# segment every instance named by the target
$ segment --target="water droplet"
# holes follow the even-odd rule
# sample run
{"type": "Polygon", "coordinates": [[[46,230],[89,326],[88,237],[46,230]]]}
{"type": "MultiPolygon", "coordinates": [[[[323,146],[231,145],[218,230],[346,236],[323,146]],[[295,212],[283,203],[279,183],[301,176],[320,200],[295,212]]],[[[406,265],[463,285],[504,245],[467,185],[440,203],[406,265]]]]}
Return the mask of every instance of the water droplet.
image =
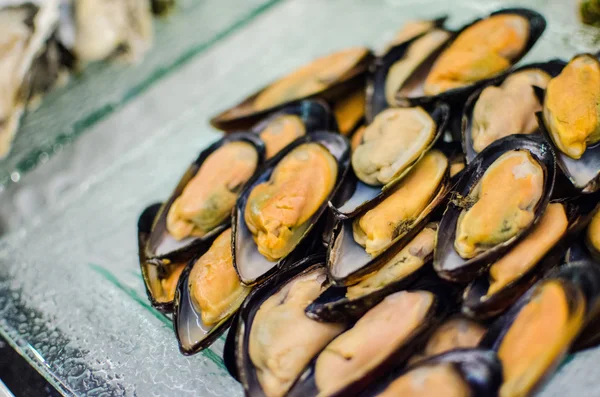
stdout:
{"type": "Polygon", "coordinates": [[[19,172],[14,172],[12,173],[11,174],[11,180],[14,182],[19,182],[21,176],[19,172]]]}

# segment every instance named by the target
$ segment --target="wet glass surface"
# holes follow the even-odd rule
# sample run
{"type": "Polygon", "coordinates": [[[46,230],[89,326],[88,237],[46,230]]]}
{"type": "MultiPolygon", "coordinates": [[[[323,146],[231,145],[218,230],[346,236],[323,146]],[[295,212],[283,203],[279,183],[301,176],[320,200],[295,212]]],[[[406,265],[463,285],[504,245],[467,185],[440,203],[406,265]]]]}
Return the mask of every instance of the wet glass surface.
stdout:
{"type": "MultiPolygon", "coordinates": [[[[6,181],[0,196],[0,334],[28,358],[48,380],[66,394],[91,396],[114,395],[196,395],[235,396],[243,394],[238,384],[226,373],[221,358],[223,339],[194,357],[180,355],[170,321],[148,305],[137,261],[136,220],[145,205],[166,199],[184,171],[200,150],[221,135],[208,126],[209,117],[243,98],[266,83],[313,58],[344,47],[360,45],[382,48],[407,19],[452,14],[449,24],[456,27],[474,17],[495,10],[508,2],[371,0],[287,1],[182,1],[181,13],[157,25],[155,50],[139,65],[130,70],[118,65],[92,67],[82,78],[48,96],[39,110],[28,115],[10,158],[0,163],[0,171],[18,182],[6,181]],[[65,131],[74,131],[76,123],[103,109],[111,110],[84,124],[65,142],[58,138],[65,131]],[[21,169],[19,165],[32,155],[37,160],[21,169]]],[[[578,26],[573,3],[559,0],[538,0],[518,3],[538,9],[548,18],[548,30],[522,63],[572,55],[598,47],[593,30],[578,26]]],[[[581,387],[581,396],[599,392],[593,372],[600,354],[592,349],[578,355],[561,369],[540,395],[570,395],[581,387]]]]}

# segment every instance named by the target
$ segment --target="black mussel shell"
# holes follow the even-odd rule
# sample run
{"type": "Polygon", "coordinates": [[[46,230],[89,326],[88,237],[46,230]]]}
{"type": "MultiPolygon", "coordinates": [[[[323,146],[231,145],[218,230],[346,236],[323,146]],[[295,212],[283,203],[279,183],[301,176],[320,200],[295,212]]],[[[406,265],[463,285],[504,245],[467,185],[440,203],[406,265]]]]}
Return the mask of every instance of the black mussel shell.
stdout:
{"type": "MultiPolygon", "coordinates": [[[[459,295],[457,287],[437,281],[427,281],[410,288],[409,291],[427,290],[434,293],[436,298],[428,312],[424,323],[412,332],[401,346],[362,378],[347,385],[331,396],[356,395],[385,374],[391,369],[405,364],[412,355],[422,349],[431,334],[442,321],[453,312],[459,295]]],[[[315,381],[315,367],[318,354],[311,362],[292,386],[287,395],[291,397],[314,396],[318,395],[319,391],[315,381]]]]}
{"type": "Polygon", "coordinates": [[[250,131],[259,134],[276,118],[283,115],[296,115],[301,119],[305,127],[307,134],[317,131],[337,131],[337,123],[333,113],[327,103],[321,100],[306,100],[293,103],[270,115],[252,127],[250,131]]]}
{"type": "MultiPolygon", "coordinates": [[[[266,87],[256,93],[245,99],[235,106],[222,112],[211,119],[210,122],[215,128],[227,131],[241,130],[249,128],[266,115],[281,108],[291,102],[281,104],[270,108],[257,111],[253,108],[253,102],[266,87]]],[[[365,74],[369,65],[373,58],[372,52],[365,47],[365,54],[354,66],[336,80],[332,82],[322,91],[304,98],[296,98],[299,100],[315,98],[319,98],[329,102],[344,96],[364,84],[365,74]]]]}
{"type": "Polygon", "coordinates": [[[464,259],[455,251],[454,246],[458,218],[463,209],[456,201],[451,198],[440,223],[434,255],[434,268],[440,277],[457,282],[468,282],[485,272],[495,259],[502,255],[524,237],[525,237],[544,212],[552,193],[556,171],[554,154],[550,146],[542,136],[522,135],[511,135],[492,143],[474,159],[464,171],[460,179],[453,188],[450,197],[467,197],[491,164],[503,154],[513,150],[528,150],[540,164],[544,172],[544,192],[534,211],[534,220],[529,226],[507,241],[487,250],[470,259],[464,259]]]}
{"type": "MultiPolygon", "coordinates": [[[[365,116],[367,124],[371,123],[377,114],[391,106],[395,106],[395,104],[389,104],[385,96],[385,85],[389,70],[395,63],[403,58],[410,47],[413,43],[432,31],[428,31],[411,39],[396,45],[387,50],[385,54],[374,59],[370,67],[367,75],[366,106],[365,116]]],[[[438,51],[433,51],[432,56],[438,56],[438,51]]],[[[444,45],[441,43],[440,48],[444,45]]]]}
{"type": "Polygon", "coordinates": [[[189,237],[179,241],[175,240],[168,232],[166,224],[167,215],[171,206],[175,200],[180,195],[187,184],[196,174],[208,156],[213,152],[227,143],[239,141],[247,142],[254,146],[259,155],[259,160],[256,172],[259,170],[264,159],[265,149],[264,144],[255,134],[247,133],[235,133],[226,136],[211,145],[202,151],[198,157],[190,166],[180,180],[170,197],[163,205],[158,213],[149,236],[145,250],[146,257],[169,263],[174,262],[186,262],[197,254],[198,250],[204,246],[207,240],[211,240],[228,227],[230,222],[229,219],[225,222],[203,237],[189,237]]]}
{"type": "Polygon", "coordinates": [[[498,86],[504,82],[510,75],[530,69],[539,69],[547,73],[552,77],[557,76],[564,66],[564,62],[557,60],[552,60],[548,62],[528,64],[512,70],[495,79],[471,94],[466,102],[462,113],[461,124],[461,141],[467,164],[471,162],[476,157],[478,153],[474,150],[471,131],[472,125],[474,108],[483,90],[490,86],[498,86]]]}
{"type": "MultiPolygon", "coordinates": [[[[420,105],[440,100],[452,104],[459,104],[462,106],[463,101],[475,90],[484,85],[497,78],[499,76],[494,76],[484,79],[470,85],[449,90],[434,96],[422,96],[408,97],[400,90],[396,96],[396,101],[399,106],[411,106],[420,105]]],[[[546,28],[546,20],[542,15],[532,10],[524,8],[507,8],[495,12],[489,15],[490,16],[501,14],[518,14],[528,19],[530,30],[527,43],[521,54],[513,60],[513,64],[518,63],[521,58],[526,55],[535,44],[546,28]]],[[[409,85],[411,80],[425,79],[434,63],[435,59],[425,61],[414,73],[412,77],[407,81],[409,85]]],[[[476,19],[459,30],[455,35],[453,39],[448,41],[442,50],[438,55],[451,45],[456,38],[465,30],[483,19],[476,19]]]]}
{"type": "Polygon", "coordinates": [[[235,349],[236,343],[236,331],[238,327],[239,317],[239,313],[236,313],[233,317],[230,327],[228,331],[223,350],[223,361],[228,372],[236,381],[240,382],[239,370],[237,366],[235,349]]]}
{"type": "Polygon", "coordinates": [[[170,313],[173,309],[173,300],[165,300],[158,298],[156,290],[161,288],[158,284],[162,278],[167,276],[179,266],[185,266],[185,263],[166,263],[160,260],[154,260],[146,258],[145,248],[150,235],[152,226],[163,203],[155,203],[146,208],[139,217],[138,224],[138,251],[140,268],[145,287],[146,293],[151,304],[154,308],[164,313],[170,313]]]}
{"type": "Polygon", "coordinates": [[[430,145],[424,150],[416,161],[411,165],[398,177],[384,186],[371,186],[361,181],[355,176],[348,178],[346,190],[353,192],[347,200],[338,203],[330,202],[329,206],[337,219],[349,219],[372,208],[385,199],[393,189],[424,155],[433,147],[443,134],[448,122],[450,111],[448,106],[442,102],[435,105],[424,108],[429,114],[435,122],[437,127],[436,134],[430,145]]]}
{"type": "MultiPolygon", "coordinates": [[[[576,190],[582,193],[592,193],[600,190],[600,143],[589,145],[583,154],[580,159],[574,159],[568,156],[558,149],[554,143],[550,133],[545,125],[542,111],[536,114],[541,132],[555,149],[557,163],[563,173],[573,185],[576,190]]],[[[544,101],[545,91],[536,89],[536,93],[542,104],[544,101]]],[[[557,59],[556,64],[562,66],[558,72],[559,74],[568,63],[557,59]]],[[[600,60],[600,53],[594,56],[600,60]]]]}
{"type": "Polygon", "coordinates": [[[596,204],[595,200],[590,200],[586,195],[579,198],[563,202],[569,223],[568,228],[557,244],[553,247],[534,265],[518,278],[514,280],[492,295],[487,299],[481,300],[487,293],[489,286],[489,278],[487,273],[476,279],[467,286],[464,293],[462,310],[467,316],[478,318],[487,318],[495,316],[505,311],[513,304],[536,282],[550,269],[559,264],[567,250],[577,238],[581,231],[585,229],[591,218],[596,204]]]}
{"type": "Polygon", "coordinates": [[[318,321],[329,322],[355,321],[383,300],[386,296],[403,290],[426,289],[440,289],[447,288],[446,296],[452,296],[458,306],[460,292],[457,288],[454,292],[451,287],[442,286],[442,282],[433,271],[430,263],[426,263],[411,274],[402,279],[398,280],[364,296],[354,299],[347,299],[346,294],[348,287],[342,286],[343,287],[333,285],[325,291],[305,309],[307,316],[318,321]]]}
{"type": "Polygon", "coordinates": [[[428,358],[406,368],[400,367],[393,371],[380,382],[376,384],[360,396],[367,397],[376,396],[383,392],[394,380],[414,369],[441,364],[451,364],[461,377],[468,385],[471,392],[470,397],[492,397],[497,396],[503,379],[502,370],[502,365],[495,352],[481,349],[459,349],[428,358]]]}
{"type": "Polygon", "coordinates": [[[199,252],[197,256],[190,260],[187,266],[180,276],[175,295],[173,311],[173,322],[175,334],[178,342],[180,352],[185,355],[193,355],[203,350],[208,347],[229,327],[233,320],[238,309],[232,310],[227,317],[223,319],[218,323],[211,326],[204,324],[199,310],[192,300],[189,288],[189,276],[196,261],[210,248],[211,244],[206,244],[205,248],[199,252]]]}
{"type": "Polygon", "coordinates": [[[436,211],[445,201],[450,188],[448,169],[435,195],[410,228],[402,237],[396,238],[389,247],[375,257],[371,257],[364,248],[357,243],[354,238],[352,224],[355,218],[343,219],[337,219],[330,236],[328,247],[327,262],[328,274],[333,283],[338,286],[347,286],[356,283],[370,273],[380,268],[390,260],[414,238],[427,224],[436,211]]]}
{"type": "MultiPolygon", "coordinates": [[[[244,213],[248,198],[255,186],[268,180],[278,163],[290,152],[297,147],[305,143],[318,143],[325,147],[334,157],[338,163],[338,172],[336,184],[329,196],[309,221],[310,225],[296,248],[290,253],[302,249],[301,244],[311,232],[327,208],[327,203],[335,197],[350,167],[350,151],[349,144],[346,138],[338,134],[327,132],[316,132],[299,138],[282,150],[274,157],[266,163],[264,168],[249,181],[244,189],[240,194],[233,212],[232,225],[232,245],[234,266],[244,285],[253,285],[262,281],[288,265],[291,261],[286,257],[282,258],[277,262],[272,262],[266,259],[258,250],[251,234],[246,225],[244,218],[244,213]]],[[[319,240],[318,236],[315,240],[319,240]]]]}
{"type": "Polygon", "coordinates": [[[253,323],[256,314],[266,300],[295,278],[300,277],[317,269],[323,266],[325,259],[324,255],[319,254],[315,255],[310,255],[294,263],[284,271],[276,274],[254,289],[248,296],[239,310],[236,326],[231,332],[234,332],[234,336],[228,339],[225,347],[225,351],[233,351],[235,358],[235,366],[239,380],[242,384],[246,395],[257,396],[264,396],[265,394],[259,382],[255,368],[249,356],[249,343],[250,333],[253,323]]]}

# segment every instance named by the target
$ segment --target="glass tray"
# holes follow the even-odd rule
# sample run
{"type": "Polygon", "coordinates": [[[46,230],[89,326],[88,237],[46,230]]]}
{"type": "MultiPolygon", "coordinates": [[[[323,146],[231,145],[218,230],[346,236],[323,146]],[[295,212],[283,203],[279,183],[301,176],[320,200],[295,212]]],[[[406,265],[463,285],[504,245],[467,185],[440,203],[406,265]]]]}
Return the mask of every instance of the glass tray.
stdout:
{"type": "MultiPolygon", "coordinates": [[[[513,3],[497,1],[351,0],[305,1],[181,0],[179,11],[156,27],[155,48],[140,65],[128,69],[120,65],[97,65],[69,85],[49,95],[38,110],[28,114],[11,156],[0,164],[6,179],[0,200],[0,333],[51,382],[66,395],[105,396],[201,395],[242,396],[242,389],[227,373],[221,360],[222,338],[201,354],[190,357],[181,356],[169,320],[148,306],[137,260],[136,223],[140,211],[149,204],[166,199],[182,173],[201,149],[221,135],[208,126],[208,118],[286,72],[332,50],[360,44],[381,49],[407,19],[452,14],[449,25],[457,27],[472,18],[513,3]]],[[[548,30],[523,62],[539,61],[598,49],[597,30],[578,26],[573,3],[560,0],[519,1],[518,5],[538,9],[548,18],[548,30]]],[[[600,350],[590,349],[568,360],[539,395],[546,396],[563,395],[600,395],[597,379],[600,350]]]]}

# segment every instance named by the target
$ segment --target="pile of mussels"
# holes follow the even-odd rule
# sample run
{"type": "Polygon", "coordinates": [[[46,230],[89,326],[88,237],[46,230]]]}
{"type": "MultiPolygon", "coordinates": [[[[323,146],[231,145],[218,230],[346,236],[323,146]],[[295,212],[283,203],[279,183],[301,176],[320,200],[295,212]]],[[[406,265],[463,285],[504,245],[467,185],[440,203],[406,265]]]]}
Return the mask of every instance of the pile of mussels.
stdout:
{"type": "Polygon", "coordinates": [[[591,346],[599,339],[600,301],[600,215],[598,211],[600,171],[600,65],[597,55],[579,54],[568,62],[559,60],[514,67],[545,30],[545,18],[529,9],[503,9],[455,31],[444,28],[444,19],[408,23],[382,55],[374,56],[368,48],[351,48],[321,58],[280,79],[210,121],[228,134],[199,154],[166,202],[148,207],[139,219],[139,252],[141,269],[151,303],[165,313],[171,313],[181,352],[189,355],[204,349],[230,326],[224,352],[226,365],[248,395],[267,396],[353,395],[418,396],[528,396],[548,378],[568,352],[591,346]]]}

